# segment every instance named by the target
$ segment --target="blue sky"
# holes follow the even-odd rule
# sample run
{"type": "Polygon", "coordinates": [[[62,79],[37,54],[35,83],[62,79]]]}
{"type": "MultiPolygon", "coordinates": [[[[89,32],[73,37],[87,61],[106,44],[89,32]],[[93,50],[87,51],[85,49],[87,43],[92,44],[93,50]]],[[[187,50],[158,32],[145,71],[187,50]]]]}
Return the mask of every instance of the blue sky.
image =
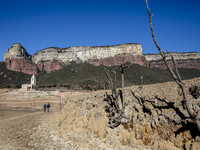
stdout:
{"type": "MultiPolygon", "coordinates": [[[[57,47],[64,48],[72,46],[94,46],[113,45],[125,43],[140,43],[143,48],[143,53],[158,53],[152,39],[149,24],[149,20],[145,0],[0,0],[0,61],[3,61],[3,55],[12,44],[19,43],[26,49],[28,53],[32,55],[38,51],[52,46],[57,47]]],[[[154,30],[157,41],[162,50],[168,49],[168,51],[185,52],[195,51],[200,52],[200,0],[149,0],[149,6],[154,16],[152,17],[154,30]]]]}

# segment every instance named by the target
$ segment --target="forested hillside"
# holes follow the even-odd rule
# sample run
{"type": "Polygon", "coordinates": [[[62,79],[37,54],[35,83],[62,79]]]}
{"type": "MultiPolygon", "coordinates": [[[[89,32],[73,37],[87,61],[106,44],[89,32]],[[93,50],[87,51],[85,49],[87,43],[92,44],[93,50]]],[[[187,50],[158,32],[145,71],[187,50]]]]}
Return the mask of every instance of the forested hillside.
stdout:
{"type": "MultiPolygon", "coordinates": [[[[87,63],[78,64],[73,61],[70,65],[66,66],[62,69],[55,71],[51,73],[47,73],[43,71],[36,75],[37,81],[37,87],[39,88],[46,87],[50,88],[51,87],[65,87],[68,89],[77,89],[96,90],[104,88],[106,79],[103,67],[102,65],[97,67],[87,63]]],[[[131,66],[125,69],[125,86],[137,85],[141,84],[141,76],[143,76],[143,84],[151,84],[165,82],[173,80],[168,71],[169,70],[162,70],[156,68],[152,69],[136,64],[132,64],[131,66]]],[[[10,88],[8,87],[19,88],[23,84],[29,84],[30,82],[31,75],[25,74],[21,72],[9,71],[6,67],[4,62],[0,62],[0,87],[3,88],[10,88]]],[[[191,79],[196,77],[200,77],[200,70],[196,69],[185,69],[179,68],[180,76],[181,74],[182,79],[191,79]]],[[[106,67],[109,71],[111,76],[114,80],[114,75],[113,70],[117,73],[117,86],[120,87],[121,85],[121,81],[120,66],[112,66],[110,67],[106,67]]]]}

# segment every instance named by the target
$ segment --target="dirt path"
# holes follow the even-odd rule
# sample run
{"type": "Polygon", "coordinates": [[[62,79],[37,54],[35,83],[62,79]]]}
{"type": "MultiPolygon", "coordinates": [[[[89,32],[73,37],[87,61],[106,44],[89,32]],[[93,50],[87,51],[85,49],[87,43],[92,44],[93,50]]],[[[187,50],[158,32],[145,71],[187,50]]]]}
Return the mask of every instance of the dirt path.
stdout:
{"type": "Polygon", "coordinates": [[[37,149],[44,149],[41,144],[45,141],[40,137],[36,138],[38,137],[31,136],[36,132],[39,125],[41,125],[42,121],[45,118],[43,117],[47,117],[53,113],[54,112],[45,113],[41,111],[42,112],[38,112],[26,114],[18,116],[15,116],[11,118],[2,119],[1,117],[0,124],[0,149],[2,150],[6,150],[10,149],[14,150],[37,149]],[[41,146],[39,147],[35,148],[37,147],[35,146],[41,146]]]}
{"type": "Polygon", "coordinates": [[[43,111],[39,111],[41,112],[30,113],[17,116],[14,116],[6,118],[0,118],[0,150],[76,150],[81,149],[78,144],[72,141],[68,140],[69,141],[65,141],[60,137],[58,136],[59,132],[56,127],[54,122],[55,116],[57,116],[60,112],[57,111],[45,113],[43,111]],[[53,130],[49,130],[50,127],[53,130]]]}

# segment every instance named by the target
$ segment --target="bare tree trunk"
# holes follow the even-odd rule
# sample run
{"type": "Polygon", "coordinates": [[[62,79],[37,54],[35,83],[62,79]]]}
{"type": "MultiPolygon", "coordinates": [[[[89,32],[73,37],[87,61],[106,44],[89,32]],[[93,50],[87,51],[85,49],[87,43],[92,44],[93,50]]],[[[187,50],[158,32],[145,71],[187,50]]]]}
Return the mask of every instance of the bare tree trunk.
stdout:
{"type": "Polygon", "coordinates": [[[150,12],[149,6],[148,5],[148,1],[146,0],[146,4],[149,16],[149,20],[152,36],[154,42],[156,46],[159,51],[162,58],[171,74],[177,84],[178,84],[182,91],[183,95],[183,102],[191,118],[195,119],[196,117],[196,116],[193,110],[189,107],[188,98],[186,93],[184,84],[181,79],[177,68],[176,65],[175,61],[172,55],[170,53],[170,55],[172,59],[176,70],[177,76],[176,75],[171,68],[167,62],[166,58],[163,52],[157,43],[157,41],[156,41],[153,28],[152,23],[151,17],[153,16],[150,12]]]}
{"type": "Polygon", "coordinates": [[[125,105],[124,104],[125,100],[124,93],[124,68],[131,66],[129,65],[125,65],[124,67],[124,61],[122,65],[121,63],[121,69],[119,70],[121,70],[122,84],[122,101],[123,99],[122,106],[122,111],[126,110],[125,109],[125,105]]]}
{"type": "Polygon", "coordinates": [[[125,100],[124,93],[124,68],[125,68],[131,65],[128,65],[124,66],[124,64],[121,64],[121,68],[120,68],[122,80],[122,90],[119,90],[119,94],[117,94],[117,90],[115,85],[116,85],[117,81],[116,80],[116,73],[117,72],[113,71],[115,76],[115,84],[113,82],[111,77],[110,76],[109,72],[104,67],[104,71],[108,80],[108,83],[105,82],[109,87],[112,92],[112,95],[108,95],[106,91],[106,95],[107,97],[103,100],[106,101],[107,101],[109,105],[105,106],[104,108],[107,113],[109,113],[108,117],[109,119],[109,127],[114,128],[121,124],[122,123],[121,120],[124,114],[125,109],[124,100],[125,100]],[[118,98],[120,95],[121,103],[118,102],[119,98],[118,98]],[[114,109],[113,107],[114,104],[114,109]]]}
{"type": "Polygon", "coordinates": [[[122,84],[122,110],[124,111],[125,108],[124,103],[125,100],[124,95],[124,67],[125,66],[121,65],[121,70],[122,84]]]}

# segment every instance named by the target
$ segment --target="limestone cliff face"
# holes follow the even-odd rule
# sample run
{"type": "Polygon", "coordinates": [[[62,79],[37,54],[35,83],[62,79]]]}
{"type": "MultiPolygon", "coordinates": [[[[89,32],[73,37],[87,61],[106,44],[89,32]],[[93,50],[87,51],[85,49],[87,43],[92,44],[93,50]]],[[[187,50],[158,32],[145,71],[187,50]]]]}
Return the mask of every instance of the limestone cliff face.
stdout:
{"type": "MultiPolygon", "coordinates": [[[[175,60],[176,60],[176,64],[178,68],[186,68],[190,69],[193,68],[200,69],[200,57],[199,53],[195,52],[181,53],[173,52],[171,53],[175,60]]],[[[167,67],[161,57],[160,54],[144,54],[145,58],[149,61],[149,66],[150,68],[154,68],[167,69],[167,67]]],[[[170,66],[173,68],[173,63],[169,54],[165,54],[165,56],[168,61],[170,66]]]]}
{"type": "Polygon", "coordinates": [[[63,68],[63,66],[68,64],[72,61],[76,61],[78,63],[87,62],[96,66],[100,65],[102,63],[108,66],[111,65],[119,65],[122,63],[122,59],[126,62],[137,63],[148,67],[148,63],[145,58],[142,54],[142,45],[138,44],[131,43],[111,46],[93,46],[77,47],[61,48],[51,47],[37,52],[32,56],[27,53],[25,49],[21,45],[17,43],[12,45],[11,48],[7,50],[4,55],[4,59],[7,63],[7,68],[15,71],[22,72],[30,74],[37,74],[37,70],[50,72],[54,70],[58,70],[63,68]]]}
{"type": "Polygon", "coordinates": [[[13,58],[29,58],[31,57],[27,52],[24,47],[19,44],[20,43],[16,43],[12,45],[11,48],[7,49],[7,52],[4,53],[4,61],[6,61],[13,58]]]}
{"type": "MultiPolygon", "coordinates": [[[[92,46],[76,47],[62,48],[50,47],[43,50],[37,52],[32,56],[28,54],[24,47],[17,43],[16,43],[11,46],[11,48],[7,50],[4,55],[4,60],[8,69],[15,71],[22,72],[29,74],[37,74],[40,69],[40,71],[44,70],[48,72],[48,73],[53,71],[58,70],[63,68],[63,66],[68,65],[71,61],[75,61],[78,63],[87,62],[95,66],[101,65],[102,63],[107,66],[119,65],[123,62],[127,62],[134,63],[144,66],[152,68],[156,67],[162,69],[166,69],[166,67],[160,55],[161,54],[142,54],[142,46],[139,44],[130,43],[111,46],[92,46]]],[[[200,55],[196,52],[189,53],[172,53],[177,62],[179,68],[195,68],[200,69],[200,55]]],[[[166,54],[167,59],[170,59],[169,55],[166,54]]],[[[169,63],[172,65],[172,62],[169,63]]]]}
{"type": "Polygon", "coordinates": [[[10,49],[7,50],[4,55],[4,61],[6,61],[6,65],[7,69],[19,72],[22,72],[28,74],[37,74],[38,72],[37,66],[33,63],[32,63],[31,59],[31,55],[28,54],[24,47],[17,43],[16,43],[12,45],[10,49]]]}
{"type": "Polygon", "coordinates": [[[92,46],[80,47],[76,47],[62,48],[64,49],[54,47],[48,48],[45,49],[35,53],[32,57],[32,61],[36,64],[41,61],[43,62],[44,61],[57,60],[61,61],[65,63],[72,61],[80,61],[84,62],[90,59],[99,59],[111,57],[114,57],[118,55],[142,55],[142,46],[139,44],[120,44],[122,45],[108,46],[92,46]]]}
{"type": "Polygon", "coordinates": [[[124,54],[124,56],[108,57],[107,58],[95,59],[88,60],[87,62],[95,66],[98,66],[102,64],[102,63],[106,66],[114,66],[121,65],[124,61],[124,63],[128,62],[130,63],[139,64],[139,65],[148,67],[149,65],[148,61],[147,61],[143,55],[129,55],[125,56],[124,54]]]}
{"type": "MultiPolygon", "coordinates": [[[[200,56],[198,52],[191,52],[181,53],[175,52],[171,52],[171,53],[173,56],[175,60],[179,60],[182,59],[180,60],[193,59],[200,59],[200,56]]],[[[144,54],[145,58],[149,61],[157,61],[162,60],[162,58],[160,54],[158,53],[154,54],[144,54]]],[[[167,60],[172,58],[170,56],[170,55],[165,53],[165,56],[167,60]]]]}

